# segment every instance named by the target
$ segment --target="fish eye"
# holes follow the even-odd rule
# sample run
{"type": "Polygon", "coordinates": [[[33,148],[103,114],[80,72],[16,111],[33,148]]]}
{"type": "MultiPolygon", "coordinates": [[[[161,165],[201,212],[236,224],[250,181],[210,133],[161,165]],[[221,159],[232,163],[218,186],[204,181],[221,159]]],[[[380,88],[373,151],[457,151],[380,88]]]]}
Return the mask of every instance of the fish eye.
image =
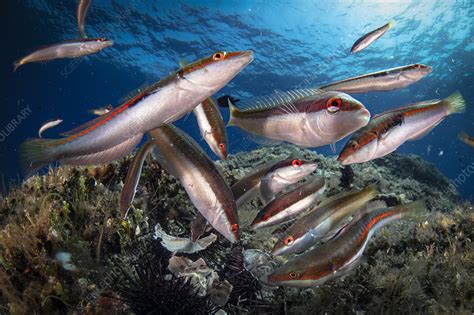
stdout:
{"type": "Polygon", "coordinates": [[[288,275],[290,279],[296,279],[300,277],[300,274],[297,272],[291,271],[293,272],[289,272],[288,275]]]}
{"type": "Polygon", "coordinates": [[[292,165],[295,167],[298,167],[302,165],[302,164],[301,160],[296,159],[292,161],[292,165]]]}
{"type": "Polygon", "coordinates": [[[107,39],[103,38],[98,38],[99,43],[100,42],[103,42],[107,39]]]}
{"type": "Polygon", "coordinates": [[[421,68],[421,65],[419,64],[415,64],[416,69],[417,68],[421,68]]]}
{"type": "Polygon", "coordinates": [[[237,232],[239,227],[238,224],[232,224],[231,226],[231,230],[234,234],[235,233],[237,232]]]}
{"type": "Polygon", "coordinates": [[[223,143],[219,143],[218,145],[221,150],[225,149],[225,144],[223,143]]]}
{"type": "Polygon", "coordinates": [[[288,246],[289,246],[293,243],[294,239],[292,236],[288,236],[284,241],[284,244],[288,246]]]}
{"type": "Polygon", "coordinates": [[[354,150],[358,148],[358,143],[354,141],[350,143],[349,147],[354,150]]]}
{"type": "Polygon", "coordinates": [[[225,52],[217,52],[213,54],[212,58],[215,62],[216,61],[224,59],[225,55],[225,52]]]}
{"type": "Polygon", "coordinates": [[[177,71],[176,75],[178,78],[182,78],[184,75],[184,71],[185,70],[181,69],[177,71]]]}
{"type": "Polygon", "coordinates": [[[333,97],[327,101],[326,107],[329,112],[331,113],[335,113],[339,111],[341,107],[342,103],[342,101],[341,99],[337,97],[333,97]]]}

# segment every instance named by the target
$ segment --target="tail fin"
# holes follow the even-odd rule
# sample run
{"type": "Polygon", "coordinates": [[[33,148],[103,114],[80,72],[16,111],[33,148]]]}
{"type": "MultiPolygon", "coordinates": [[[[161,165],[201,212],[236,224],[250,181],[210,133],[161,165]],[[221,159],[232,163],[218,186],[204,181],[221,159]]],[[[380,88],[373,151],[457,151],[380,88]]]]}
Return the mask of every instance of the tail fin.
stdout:
{"type": "Polygon", "coordinates": [[[235,124],[235,120],[234,116],[237,111],[238,113],[238,109],[236,107],[234,103],[233,104],[230,98],[227,101],[228,106],[230,110],[229,115],[230,113],[228,124],[227,122],[227,126],[234,126],[235,124]]]}
{"type": "Polygon", "coordinates": [[[402,205],[398,206],[401,212],[404,216],[408,215],[414,219],[421,215],[423,211],[427,210],[426,204],[424,200],[419,200],[411,202],[410,202],[404,205],[402,205]]]}
{"type": "Polygon", "coordinates": [[[54,161],[55,157],[53,153],[53,149],[61,144],[60,140],[40,139],[28,139],[20,145],[20,161],[26,176],[28,177],[32,175],[37,171],[43,167],[48,165],[54,161]]]}
{"type": "Polygon", "coordinates": [[[239,101],[239,99],[237,99],[229,95],[223,95],[217,99],[217,103],[218,103],[220,107],[229,107],[228,103],[230,102],[235,105],[235,103],[239,101]]]}
{"type": "Polygon", "coordinates": [[[21,60],[18,60],[13,63],[13,68],[14,66],[13,72],[16,72],[18,68],[22,65],[21,60]]]}
{"type": "Polygon", "coordinates": [[[465,112],[466,106],[465,100],[459,91],[457,91],[443,100],[448,107],[450,114],[457,113],[461,113],[465,112]]]}

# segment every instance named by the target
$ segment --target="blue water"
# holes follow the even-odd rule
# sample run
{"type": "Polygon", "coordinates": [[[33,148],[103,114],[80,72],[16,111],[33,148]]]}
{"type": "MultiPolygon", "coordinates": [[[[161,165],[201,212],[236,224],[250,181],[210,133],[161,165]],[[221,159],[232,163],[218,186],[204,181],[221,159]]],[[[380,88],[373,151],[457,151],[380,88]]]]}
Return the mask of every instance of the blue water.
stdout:
{"type": "MultiPolygon", "coordinates": [[[[2,3],[3,43],[1,63],[2,78],[0,128],[4,134],[9,123],[26,109],[32,112],[5,137],[0,137],[0,172],[5,182],[21,179],[21,170],[18,163],[17,148],[25,138],[35,136],[42,122],[59,116],[65,122],[55,129],[46,131],[45,137],[57,137],[57,132],[67,130],[92,118],[86,110],[108,104],[118,105],[121,97],[145,82],[157,81],[176,69],[179,60],[195,60],[219,50],[254,50],[256,60],[218,94],[230,93],[241,99],[290,89],[317,86],[337,80],[378,70],[414,63],[423,63],[433,67],[433,72],[426,78],[406,88],[394,91],[354,95],[374,114],[387,109],[419,101],[445,97],[458,89],[469,103],[467,113],[449,117],[423,139],[404,144],[397,152],[416,154],[433,163],[450,179],[462,179],[458,188],[466,199],[474,197],[474,149],[457,140],[457,134],[462,130],[474,136],[474,57],[474,3],[470,0],[448,1],[241,1],[127,1],[93,0],[86,22],[86,30],[90,37],[106,37],[114,40],[115,45],[95,55],[75,60],[61,60],[43,64],[29,64],[12,73],[12,62],[40,46],[78,37],[75,15],[76,1],[29,1],[7,0],[2,3]],[[351,56],[348,51],[356,39],[367,32],[386,23],[390,19],[395,19],[395,27],[367,49],[351,56]]],[[[255,148],[237,128],[228,129],[231,153],[255,148]]],[[[194,118],[192,115],[176,123],[198,140],[199,134],[194,118]]],[[[327,146],[315,150],[327,155],[333,154],[327,146]]],[[[346,140],[337,143],[338,152],[346,140]]]]}

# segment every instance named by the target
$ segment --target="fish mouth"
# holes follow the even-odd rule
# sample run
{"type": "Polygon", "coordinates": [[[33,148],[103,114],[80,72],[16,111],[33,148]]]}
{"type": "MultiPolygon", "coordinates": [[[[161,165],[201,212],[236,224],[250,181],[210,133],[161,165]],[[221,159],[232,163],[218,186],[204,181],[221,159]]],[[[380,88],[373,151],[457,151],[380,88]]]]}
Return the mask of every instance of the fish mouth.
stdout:
{"type": "Polygon", "coordinates": [[[109,47],[113,45],[115,43],[111,40],[108,40],[103,42],[103,47],[106,48],[104,47],[109,47]]]}
{"type": "Polygon", "coordinates": [[[231,59],[241,59],[244,63],[245,66],[252,62],[254,59],[254,54],[252,50],[247,50],[245,51],[241,51],[233,53],[232,52],[233,56],[231,56],[231,59]]]}

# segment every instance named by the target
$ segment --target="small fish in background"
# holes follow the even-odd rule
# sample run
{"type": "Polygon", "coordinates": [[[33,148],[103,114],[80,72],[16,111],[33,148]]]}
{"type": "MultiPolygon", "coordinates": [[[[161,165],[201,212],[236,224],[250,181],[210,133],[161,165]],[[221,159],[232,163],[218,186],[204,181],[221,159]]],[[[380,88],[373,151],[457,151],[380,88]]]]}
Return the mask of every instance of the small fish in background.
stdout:
{"type": "Polygon", "coordinates": [[[89,8],[91,3],[91,0],[80,0],[78,4],[77,11],[77,20],[79,32],[81,37],[83,38],[87,38],[87,36],[85,30],[85,19],[89,8]]]}
{"type": "Polygon", "coordinates": [[[132,162],[129,167],[120,196],[119,206],[123,219],[126,219],[129,210],[132,205],[136,192],[136,191],[142,171],[143,165],[146,158],[153,148],[154,144],[152,140],[148,140],[145,144],[142,145],[135,155],[132,162]]]}
{"type": "Polygon", "coordinates": [[[375,72],[338,81],[330,84],[319,87],[321,90],[336,91],[353,94],[377,91],[386,91],[403,88],[412,84],[422,79],[432,71],[432,67],[417,63],[375,72]]]}
{"type": "Polygon", "coordinates": [[[370,239],[378,229],[395,220],[400,219],[412,213],[417,213],[426,209],[425,205],[423,201],[416,201],[407,204],[375,210],[368,213],[348,227],[339,237],[335,238],[328,242],[312,249],[305,253],[294,257],[281,267],[277,269],[268,277],[268,281],[275,285],[297,287],[310,287],[319,286],[329,281],[346,275],[355,269],[359,263],[370,239]]]}
{"type": "Polygon", "coordinates": [[[361,190],[352,190],[348,192],[342,192],[332,196],[323,201],[316,207],[294,223],[284,232],[284,234],[275,245],[272,251],[275,256],[300,253],[306,250],[320,241],[328,239],[334,236],[352,215],[355,215],[359,211],[363,211],[365,206],[368,202],[376,197],[378,193],[375,186],[371,185],[361,190]]]}
{"type": "Polygon", "coordinates": [[[285,188],[302,180],[317,169],[317,163],[297,158],[296,154],[292,154],[290,157],[277,163],[268,170],[261,178],[260,190],[260,197],[263,204],[265,205],[275,198],[277,194],[285,189],[285,188]]]}
{"type": "Polygon", "coordinates": [[[390,110],[374,116],[368,125],[355,132],[349,139],[339,155],[338,160],[344,165],[366,162],[378,158],[382,157],[394,151],[405,142],[411,140],[415,140],[424,136],[432,130],[448,116],[452,114],[464,112],[466,105],[462,96],[459,92],[455,92],[450,96],[443,100],[434,100],[417,103],[396,109],[390,110]]]}
{"type": "Polygon", "coordinates": [[[458,136],[459,139],[469,146],[474,148],[474,137],[469,136],[467,133],[463,132],[461,132],[458,136]]]}
{"type": "Polygon", "coordinates": [[[324,178],[316,177],[304,183],[297,186],[290,191],[274,199],[261,210],[250,225],[251,230],[269,227],[285,222],[294,218],[304,210],[319,200],[324,192],[326,187],[324,178]]]}
{"type": "Polygon", "coordinates": [[[165,125],[149,132],[154,141],[157,151],[155,157],[160,165],[172,175],[180,180],[191,201],[197,209],[213,227],[216,230],[233,243],[239,239],[239,224],[235,200],[231,190],[218,170],[212,161],[195,141],[180,129],[172,125],[165,125]]]}
{"type": "Polygon", "coordinates": [[[193,112],[196,118],[201,135],[214,153],[219,159],[224,160],[227,158],[227,138],[225,124],[219,109],[216,104],[213,98],[209,97],[193,109],[193,112]]]}
{"type": "Polygon", "coordinates": [[[42,133],[46,130],[54,127],[62,123],[63,121],[63,120],[59,118],[55,118],[47,121],[42,124],[38,132],[39,139],[40,138],[42,138],[42,133]]]}
{"type": "Polygon", "coordinates": [[[388,23],[366,34],[358,39],[354,44],[351,49],[351,53],[353,54],[358,52],[366,48],[379,38],[386,32],[393,27],[394,23],[393,21],[389,21],[388,23]]]}
{"type": "Polygon", "coordinates": [[[107,105],[99,108],[88,110],[88,113],[99,116],[104,115],[108,113],[113,110],[113,106],[110,104],[107,105]]]}
{"type": "Polygon", "coordinates": [[[244,103],[242,109],[237,109],[234,104],[229,102],[230,112],[230,119],[227,126],[236,126],[252,135],[276,141],[285,141],[303,147],[318,147],[334,143],[367,124],[370,118],[370,113],[361,103],[345,93],[334,91],[324,91],[317,89],[303,89],[280,93],[249,100],[244,103]]]}
{"type": "Polygon", "coordinates": [[[73,40],[47,46],[36,51],[22,58],[14,63],[14,72],[21,66],[28,63],[37,62],[44,62],[58,59],[75,58],[99,52],[105,48],[113,45],[113,41],[103,38],[85,38],[83,39],[73,40]]]}

